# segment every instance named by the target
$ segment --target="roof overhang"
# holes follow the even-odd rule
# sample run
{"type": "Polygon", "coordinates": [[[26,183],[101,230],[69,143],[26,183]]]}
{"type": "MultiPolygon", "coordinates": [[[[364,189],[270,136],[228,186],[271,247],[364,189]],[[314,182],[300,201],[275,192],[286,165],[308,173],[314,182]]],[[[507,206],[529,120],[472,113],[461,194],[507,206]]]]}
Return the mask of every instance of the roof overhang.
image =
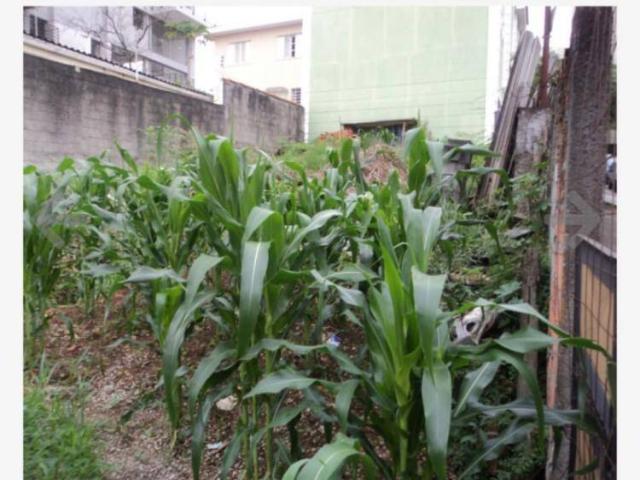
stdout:
{"type": "Polygon", "coordinates": [[[302,27],[302,19],[294,19],[280,22],[256,25],[238,28],[234,27],[220,27],[219,29],[213,28],[207,36],[208,40],[213,40],[240,33],[245,33],[263,30],[268,30],[283,27],[294,26],[298,26],[302,27]]]}
{"type": "Polygon", "coordinates": [[[204,20],[197,16],[191,7],[181,6],[141,6],[140,9],[152,16],[166,22],[188,22],[196,26],[202,26],[206,27],[207,25],[204,20]]]}

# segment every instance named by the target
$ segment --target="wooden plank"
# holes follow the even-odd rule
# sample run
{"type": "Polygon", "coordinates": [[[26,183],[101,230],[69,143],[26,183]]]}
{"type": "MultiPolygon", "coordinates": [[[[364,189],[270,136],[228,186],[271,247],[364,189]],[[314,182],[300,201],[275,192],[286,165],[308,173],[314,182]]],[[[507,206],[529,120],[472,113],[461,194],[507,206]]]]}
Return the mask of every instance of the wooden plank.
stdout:
{"type": "MultiPolygon", "coordinates": [[[[494,132],[491,148],[501,155],[491,160],[489,166],[495,168],[505,168],[515,125],[518,109],[525,107],[529,104],[531,89],[537,66],[541,48],[539,40],[530,32],[525,30],[520,38],[514,62],[512,66],[508,83],[496,128],[494,132]]],[[[491,174],[484,178],[479,193],[480,197],[491,198],[499,183],[499,175],[491,174]]]]}

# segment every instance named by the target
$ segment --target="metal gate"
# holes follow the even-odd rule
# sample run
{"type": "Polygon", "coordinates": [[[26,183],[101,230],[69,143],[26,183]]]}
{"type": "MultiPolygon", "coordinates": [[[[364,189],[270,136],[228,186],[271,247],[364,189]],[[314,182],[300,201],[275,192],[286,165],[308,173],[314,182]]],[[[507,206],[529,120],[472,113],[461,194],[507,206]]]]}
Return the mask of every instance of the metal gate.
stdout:
{"type": "MultiPolygon", "coordinates": [[[[615,375],[615,366],[610,364],[602,353],[590,351],[576,351],[574,357],[574,400],[576,408],[581,402],[596,419],[605,438],[577,431],[574,444],[574,465],[576,470],[591,465],[590,471],[579,477],[588,480],[607,480],[616,478],[616,422],[614,404],[614,394],[611,390],[609,379],[611,375],[615,375]]],[[[582,236],[575,253],[576,269],[574,305],[575,311],[574,321],[575,335],[592,339],[607,350],[616,359],[616,256],[613,251],[588,238],[582,236]]]]}

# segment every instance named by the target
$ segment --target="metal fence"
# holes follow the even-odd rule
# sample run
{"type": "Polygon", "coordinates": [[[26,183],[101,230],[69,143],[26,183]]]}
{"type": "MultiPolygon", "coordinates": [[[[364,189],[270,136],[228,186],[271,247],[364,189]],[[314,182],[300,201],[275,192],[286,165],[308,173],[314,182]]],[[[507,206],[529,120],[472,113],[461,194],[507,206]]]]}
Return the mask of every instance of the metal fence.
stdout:
{"type": "MultiPolygon", "coordinates": [[[[611,389],[610,379],[615,373],[604,354],[592,350],[587,351],[576,351],[574,358],[574,401],[576,407],[582,405],[592,414],[605,436],[589,435],[582,431],[577,431],[574,444],[574,465],[577,470],[590,466],[589,471],[579,477],[588,480],[607,480],[616,478],[616,426],[614,404],[614,395],[611,389]]],[[[586,237],[581,237],[575,252],[575,268],[574,326],[576,335],[592,339],[607,350],[615,359],[616,355],[616,254],[606,247],[586,237]]]]}

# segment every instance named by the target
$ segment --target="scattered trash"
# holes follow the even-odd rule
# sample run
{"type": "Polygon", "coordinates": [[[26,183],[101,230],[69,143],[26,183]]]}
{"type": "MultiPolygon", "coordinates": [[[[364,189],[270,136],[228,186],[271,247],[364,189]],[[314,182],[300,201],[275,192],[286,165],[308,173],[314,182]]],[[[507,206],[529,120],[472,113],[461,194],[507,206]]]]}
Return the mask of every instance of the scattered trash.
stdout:
{"type": "Polygon", "coordinates": [[[495,320],[496,312],[486,311],[484,313],[481,307],[477,307],[472,310],[463,316],[455,319],[453,325],[454,328],[455,342],[459,344],[479,343],[485,331],[489,329],[495,320]]]}
{"type": "Polygon", "coordinates": [[[336,334],[332,334],[326,341],[326,343],[331,346],[336,347],[336,348],[340,346],[341,342],[340,338],[336,334]]]}
{"type": "Polygon", "coordinates": [[[210,450],[219,450],[225,447],[226,446],[226,442],[214,442],[216,443],[211,443],[207,444],[207,449],[210,450]]]}
{"type": "Polygon", "coordinates": [[[216,402],[216,407],[220,410],[225,411],[229,411],[233,410],[236,406],[238,402],[236,396],[232,395],[229,396],[224,398],[216,402]]]}

